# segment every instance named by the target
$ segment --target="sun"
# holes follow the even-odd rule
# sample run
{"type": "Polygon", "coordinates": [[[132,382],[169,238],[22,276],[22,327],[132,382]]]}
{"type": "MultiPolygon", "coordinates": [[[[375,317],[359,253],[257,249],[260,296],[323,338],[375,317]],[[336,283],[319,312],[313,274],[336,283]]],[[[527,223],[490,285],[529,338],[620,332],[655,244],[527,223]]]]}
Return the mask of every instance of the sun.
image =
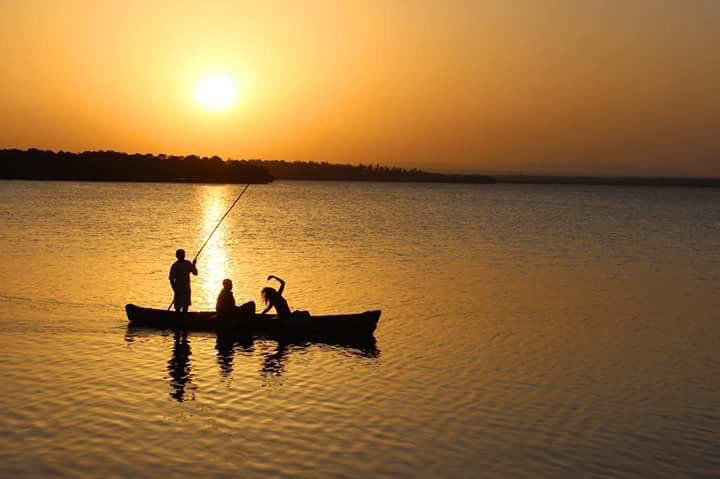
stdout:
{"type": "Polygon", "coordinates": [[[236,84],[232,78],[227,75],[219,74],[213,74],[211,75],[206,75],[198,79],[195,88],[195,99],[201,105],[211,110],[217,111],[228,109],[236,103],[238,94],[236,84]]]}

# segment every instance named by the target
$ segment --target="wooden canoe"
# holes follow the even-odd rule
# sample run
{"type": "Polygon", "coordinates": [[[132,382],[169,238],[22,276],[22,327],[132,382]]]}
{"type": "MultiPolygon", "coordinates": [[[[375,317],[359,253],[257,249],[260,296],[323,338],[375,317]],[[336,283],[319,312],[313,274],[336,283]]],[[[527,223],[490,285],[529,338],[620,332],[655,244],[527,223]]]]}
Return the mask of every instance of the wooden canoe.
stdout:
{"type": "Polygon", "coordinates": [[[304,318],[281,319],[273,315],[246,315],[221,319],[215,312],[194,312],[180,313],[165,310],[139,307],[128,303],[125,307],[128,319],[131,325],[167,329],[180,329],[194,331],[231,331],[240,333],[253,334],[300,336],[309,335],[344,336],[353,336],[372,335],[380,318],[381,311],[377,310],[354,314],[326,315],[315,315],[304,318]]]}

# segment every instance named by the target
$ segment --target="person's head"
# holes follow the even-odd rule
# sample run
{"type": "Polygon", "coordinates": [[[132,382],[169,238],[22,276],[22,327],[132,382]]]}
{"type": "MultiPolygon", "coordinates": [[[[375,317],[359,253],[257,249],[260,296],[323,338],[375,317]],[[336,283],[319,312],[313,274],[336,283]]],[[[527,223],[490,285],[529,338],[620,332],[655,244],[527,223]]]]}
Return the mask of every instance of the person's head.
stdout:
{"type": "Polygon", "coordinates": [[[184,249],[177,249],[176,251],[176,255],[177,259],[182,261],[185,257],[185,253],[184,249]]]}
{"type": "Polygon", "coordinates": [[[231,291],[233,287],[233,284],[231,280],[229,279],[224,279],[222,283],[224,289],[231,291]]]}
{"type": "Polygon", "coordinates": [[[274,303],[275,298],[277,297],[278,293],[274,288],[270,287],[264,287],[261,292],[264,302],[268,305],[274,303]]]}

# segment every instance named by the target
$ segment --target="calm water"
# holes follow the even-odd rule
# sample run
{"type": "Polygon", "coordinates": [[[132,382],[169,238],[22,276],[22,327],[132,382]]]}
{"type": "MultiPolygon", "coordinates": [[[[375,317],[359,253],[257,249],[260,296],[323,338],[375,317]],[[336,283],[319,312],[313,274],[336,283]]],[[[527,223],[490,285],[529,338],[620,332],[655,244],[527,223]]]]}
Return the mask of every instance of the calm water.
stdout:
{"type": "Polygon", "coordinates": [[[312,343],[284,345],[258,338],[229,342],[210,334],[175,335],[171,332],[128,329],[123,307],[127,302],[164,308],[171,298],[167,275],[177,246],[193,255],[242,186],[0,182],[0,369],[0,477],[357,478],[720,477],[720,352],[720,191],[648,188],[285,182],[251,187],[201,256],[193,286],[194,309],[211,309],[224,277],[233,278],[237,299],[258,301],[268,273],[285,278],[290,306],[320,313],[384,310],[373,343],[358,345],[312,343]]]}

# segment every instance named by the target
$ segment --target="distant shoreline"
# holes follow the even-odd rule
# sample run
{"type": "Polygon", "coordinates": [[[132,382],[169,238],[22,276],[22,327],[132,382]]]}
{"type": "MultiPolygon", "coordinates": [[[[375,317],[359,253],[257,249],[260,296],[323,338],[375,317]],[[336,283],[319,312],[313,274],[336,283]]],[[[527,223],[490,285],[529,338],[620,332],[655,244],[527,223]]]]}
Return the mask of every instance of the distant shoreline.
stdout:
{"type": "Polygon", "coordinates": [[[632,177],[572,176],[515,175],[492,175],[498,184],[556,185],[616,186],[637,186],[660,187],[687,187],[720,188],[720,178],[666,177],[632,177]]]}
{"type": "Polygon", "coordinates": [[[218,180],[170,179],[165,180],[151,179],[140,180],[134,179],[88,179],[58,178],[0,178],[0,181],[31,181],[35,182],[50,181],[66,182],[129,183],[186,184],[213,185],[259,184],[269,184],[275,181],[287,181],[338,182],[373,183],[454,184],[471,184],[494,185],[512,184],[537,186],[548,185],[587,186],[621,186],[680,188],[720,188],[720,179],[714,178],[679,178],[671,177],[649,178],[588,177],[543,177],[521,178],[501,176],[503,177],[491,177],[496,181],[486,182],[475,182],[459,180],[427,180],[367,179],[322,179],[280,178],[269,181],[238,181],[218,180]]]}
{"type": "Polygon", "coordinates": [[[224,184],[268,184],[275,180],[290,181],[337,181],[401,183],[492,184],[624,186],[720,188],[720,178],[706,177],[669,177],[529,175],[517,174],[493,175],[440,173],[378,165],[356,165],[297,161],[293,162],[255,159],[243,160],[224,160],[216,156],[211,157],[140,154],[133,154],[111,151],[88,151],[80,153],[31,150],[0,149],[0,180],[114,182],[224,184]]]}
{"type": "Polygon", "coordinates": [[[84,179],[62,178],[8,178],[0,177],[0,181],[17,181],[40,182],[70,182],[93,183],[141,183],[172,184],[226,185],[249,184],[258,184],[262,185],[272,183],[272,180],[268,181],[248,181],[208,180],[204,181],[191,179],[139,179],[129,179],[125,180],[121,179],[84,179]]]}
{"type": "Polygon", "coordinates": [[[237,160],[224,160],[218,156],[202,157],[197,155],[133,154],[112,151],[58,152],[31,148],[27,150],[9,149],[0,150],[0,179],[9,180],[133,182],[240,184],[246,183],[265,184],[277,180],[409,182],[454,183],[495,183],[491,177],[484,175],[442,174],[413,169],[360,164],[356,165],[309,162],[264,161],[259,159],[237,160]]]}

